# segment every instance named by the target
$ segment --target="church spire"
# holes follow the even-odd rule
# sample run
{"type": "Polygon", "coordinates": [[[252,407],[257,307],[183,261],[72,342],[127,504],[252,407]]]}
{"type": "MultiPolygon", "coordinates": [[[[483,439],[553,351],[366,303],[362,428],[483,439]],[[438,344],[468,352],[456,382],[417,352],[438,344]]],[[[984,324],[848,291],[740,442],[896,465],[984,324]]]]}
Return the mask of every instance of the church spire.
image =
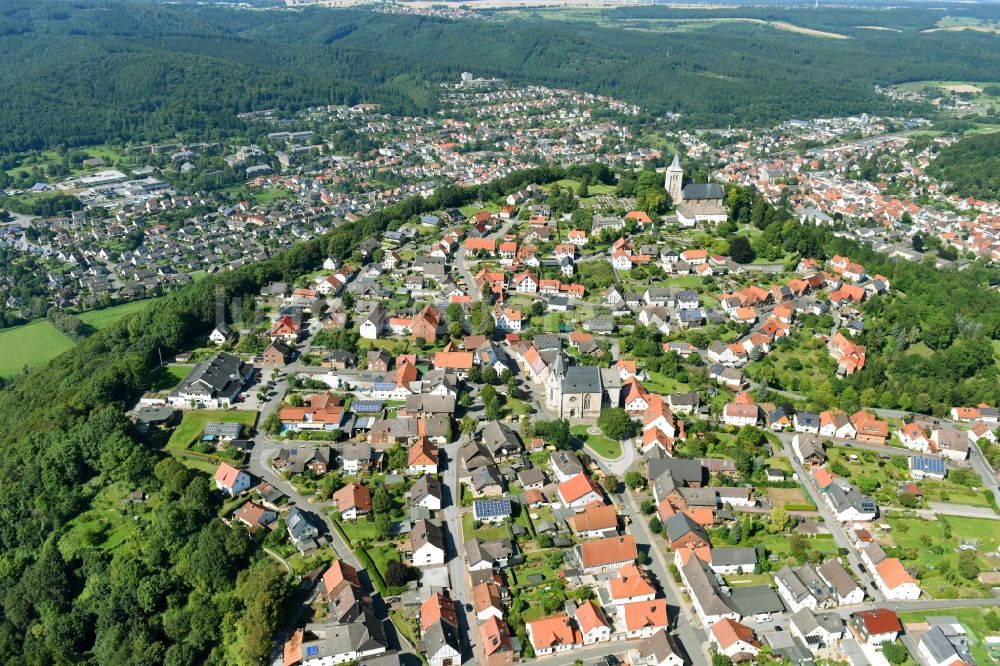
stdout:
{"type": "Polygon", "coordinates": [[[674,153],[673,160],[669,168],[670,171],[677,170],[682,170],[682,168],[679,161],[679,157],[677,153],[674,153]]]}

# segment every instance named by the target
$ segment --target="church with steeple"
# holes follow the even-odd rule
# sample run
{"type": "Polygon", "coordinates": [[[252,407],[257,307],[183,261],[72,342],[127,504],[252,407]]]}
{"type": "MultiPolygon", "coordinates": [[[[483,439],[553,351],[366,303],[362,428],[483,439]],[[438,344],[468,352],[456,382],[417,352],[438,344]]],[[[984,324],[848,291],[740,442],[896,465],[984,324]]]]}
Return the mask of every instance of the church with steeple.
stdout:
{"type": "Polygon", "coordinates": [[[675,153],[671,164],[666,171],[664,187],[675,205],[682,201],[683,173],[683,169],[680,164],[678,155],[675,153]]]}
{"type": "Polygon", "coordinates": [[[678,222],[684,227],[693,227],[699,222],[708,222],[717,223],[726,221],[728,214],[723,204],[724,191],[721,185],[714,183],[690,183],[683,186],[684,172],[679,160],[679,156],[675,153],[672,163],[666,170],[664,186],[676,208],[678,222]]]}

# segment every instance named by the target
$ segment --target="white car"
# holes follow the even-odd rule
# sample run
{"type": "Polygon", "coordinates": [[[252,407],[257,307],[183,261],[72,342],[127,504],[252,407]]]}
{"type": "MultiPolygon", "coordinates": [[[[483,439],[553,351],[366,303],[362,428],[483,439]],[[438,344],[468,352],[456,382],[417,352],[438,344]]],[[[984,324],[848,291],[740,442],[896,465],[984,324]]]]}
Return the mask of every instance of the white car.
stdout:
{"type": "Polygon", "coordinates": [[[758,614],[754,616],[754,621],[757,623],[767,623],[772,621],[772,618],[770,614],[758,614]]]}

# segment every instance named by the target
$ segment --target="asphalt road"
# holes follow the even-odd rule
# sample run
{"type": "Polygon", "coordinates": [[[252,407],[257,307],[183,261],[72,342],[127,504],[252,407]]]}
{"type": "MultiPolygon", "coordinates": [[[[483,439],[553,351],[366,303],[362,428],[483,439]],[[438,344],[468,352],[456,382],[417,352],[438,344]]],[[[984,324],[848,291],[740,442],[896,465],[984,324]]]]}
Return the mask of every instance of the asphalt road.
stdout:
{"type": "Polygon", "coordinates": [[[688,655],[691,665],[710,664],[711,660],[708,650],[708,635],[690,604],[683,602],[683,590],[680,584],[674,582],[669,569],[669,552],[662,537],[654,536],[648,528],[647,517],[642,514],[637,497],[630,489],[624,495],[623,508],[632,521],[627,531],[634,536],[638,549],[648,551],[649,558],[646,567],[656,575],[669,605],[668,616],[673,618],[674,636],[688,655]]]}

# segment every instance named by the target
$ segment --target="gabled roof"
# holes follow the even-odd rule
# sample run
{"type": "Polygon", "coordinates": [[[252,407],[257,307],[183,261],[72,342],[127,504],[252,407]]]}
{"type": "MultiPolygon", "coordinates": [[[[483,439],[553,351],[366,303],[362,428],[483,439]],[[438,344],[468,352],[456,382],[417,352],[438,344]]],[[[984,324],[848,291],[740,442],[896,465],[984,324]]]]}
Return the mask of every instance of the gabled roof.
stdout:
{"type": "Polygon", "coordinates": [[[480,627],[481,637],[484,650],[488,656],[501,651],[509,652],[512,651],[512,646],[508,627],[503,621],[491,615],[480,627]]]}
{"type": "Polygon", "coordinates": [[[415,552],[425,545],[430,544],[441,551],[445,551],[445,544],[441,527],[427,520],[418,520],[414,525],[410,533],[412,550],[415,552]]]}
{"type": "Polygon", "coordinates": [[[619,577],[609,580],[609,587],[611,598],[615,600],[635,598],[651,594],[655,595],[656,590],[642,572],[636,565],[630,564],[619,569],[619,577]]]}
{"type": "Polygon", "coordinates": [[[584,633],[587,633],[594,629],[609,626],[602,613],[598,607],[590,600],[585,600],[579,607],[576,612],[574,617],[580,630],[584,633]]]}
{"type": "Polygon", "coordinates": [[[333,496],[333,500],[337,506],[338,511],[343,512],[347,511],[353,508],[366,511],[371,511],[372,507],[372,496],[370,490],[365,486],[361,484],[351,483],[337,491],[333,496]]]}
{"type": "Polygon", "coordinates": [[[593,480],[586,474],[582,472],[559,484],[558,489],[559,496],[567,503],[571,503],[585,496],[589,493],[593,492],[600,495],[600,492],[593,480]]]}
{"type": "Polygon", "coordinates": [[[241,471],[227,463],[223,462],[220,465],[215,474],[215,481],[227,488],[232,488],[237,481],[241,471]]]}
{"type": "Polygon", "coordinates": [[[577,513],[570,518],[570,522],[574,531],[578,533],[591,531],[617,529],[618,523],[618,516],[616,508],[611,505],[605,505],[595,501],[587,505],[583,512],[577,513]]]}
{"type": "Polygon", "coordinates": [[[661,627],[666,628],[668,624],[667,604],[665,599],[655,599],[648,601],[639,601],[625,604],[622,608],[625,621],[626,631],[632,631],[652,627],[661,627]]]}
{"type": "Polygon", "coordinates": [[[442,620],[457,628],[457,615],[454,600],[442,594],[435,592],[422,602],[420,611],[421,627],[421,631],[425,631],[432,625],[442,620]]]}
{"type": "Polygon", "coordinates": [[[613,537],[580,544],[579,549],[581,562],[585,568],[595,567],[624,562],[634,561],[637,556],[637,550],[635,540],[631,534],[622,536],[613,537]]]}
{"type": "Polygon", "coordinates": [[[560,645],[568,645],[579,644],[581,640],[577,633],[569,624],[569,618],[564,612],[551,616],[532,621],[526,623],[526,627],[530,630],[529,634],[532,639],[533,646],[536,650],[550,648],[560,645]]]}
{"type": "Polygon", "coordinates": [[[869,635],[873,635],[896,632],[901,632],[903,628],[897,614],[891,610],[884,608],[874,608],[876,609],[859,611],[855,612],[854,616],[860,620],[864,625],[869,635]]]}
{"type": "Polygon", "coordinates": [[[729,618],[723,618],[712,625],[711,630],[723,651],[739,641],[752,645],[759,648],[760,644],[755,637],[753,630],[746,626],[729,618]]]}

